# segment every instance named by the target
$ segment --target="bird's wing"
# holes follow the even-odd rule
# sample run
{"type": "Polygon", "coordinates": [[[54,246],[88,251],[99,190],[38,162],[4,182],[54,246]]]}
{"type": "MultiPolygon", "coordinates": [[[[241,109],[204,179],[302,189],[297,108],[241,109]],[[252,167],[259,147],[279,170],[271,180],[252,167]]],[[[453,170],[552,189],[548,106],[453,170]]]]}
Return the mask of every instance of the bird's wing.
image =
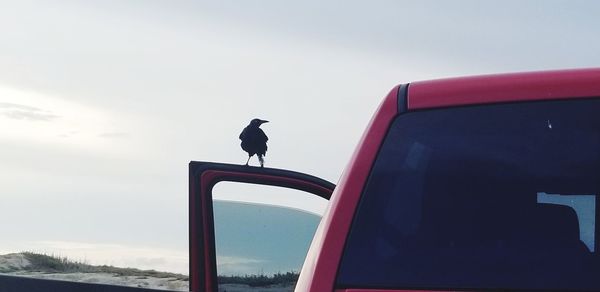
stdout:
{"type": "Polygon", "coordinates": [[[241,140],[243,140],[245,138],[247,130],[247,128],[243,128],[245,129],[240,133],[239,138],[241,140]]]}
{"type": "Polygon", "coordinates": [[[268,138],[262,129],[258,128],[257,135],[258,133],[258,140],[265,143],[268,141],[268,138]]]}

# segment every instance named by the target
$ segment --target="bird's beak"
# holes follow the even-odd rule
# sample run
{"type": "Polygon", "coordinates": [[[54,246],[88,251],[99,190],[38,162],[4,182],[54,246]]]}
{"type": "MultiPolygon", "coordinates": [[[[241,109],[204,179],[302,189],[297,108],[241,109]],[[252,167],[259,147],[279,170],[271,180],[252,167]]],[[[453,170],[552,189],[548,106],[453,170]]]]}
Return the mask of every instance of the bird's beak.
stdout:
{"type": "Polygon", "coordinates": [[[261,120],[261,124],[266,123],[270,122],[266,120],[261,120]]]}

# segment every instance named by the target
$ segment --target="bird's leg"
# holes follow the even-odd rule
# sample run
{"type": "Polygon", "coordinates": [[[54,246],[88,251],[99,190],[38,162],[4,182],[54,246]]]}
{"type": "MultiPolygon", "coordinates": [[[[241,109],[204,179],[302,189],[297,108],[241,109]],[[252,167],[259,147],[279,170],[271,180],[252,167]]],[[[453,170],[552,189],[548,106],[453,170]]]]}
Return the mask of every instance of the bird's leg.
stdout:
{"type": "Polygon", "coordinates": [[[264,157],[263,159],[262,155],[257,155],[262,169],[264,166],[264,157]]]}
{"type": "Polygon", "coordinates": [[[245,165],[248,166],[249,160],[251,158],[250,154],[248,158],[248,159],[245,165]]]}

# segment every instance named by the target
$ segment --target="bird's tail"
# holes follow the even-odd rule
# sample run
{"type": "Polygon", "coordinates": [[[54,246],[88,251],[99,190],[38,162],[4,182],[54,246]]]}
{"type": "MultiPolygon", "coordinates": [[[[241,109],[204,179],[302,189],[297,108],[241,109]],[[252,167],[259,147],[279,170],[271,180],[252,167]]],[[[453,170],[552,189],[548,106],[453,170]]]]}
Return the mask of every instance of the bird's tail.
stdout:
{"type": "Polygon", "coordinates": [[[257,154],[261,167],[264,167],[264,160],[265,162],[263,155],[258,154],[258,156],[257,154]]]}

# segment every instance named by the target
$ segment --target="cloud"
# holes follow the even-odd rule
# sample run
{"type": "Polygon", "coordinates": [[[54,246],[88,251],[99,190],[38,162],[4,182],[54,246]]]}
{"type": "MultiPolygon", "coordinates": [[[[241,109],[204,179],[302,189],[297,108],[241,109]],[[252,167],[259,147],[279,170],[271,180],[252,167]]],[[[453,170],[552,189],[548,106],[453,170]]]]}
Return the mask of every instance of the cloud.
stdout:
{"type": "Polygon", "coordinates": [[[129,133],[121,132],[106,132],[98,135],[99,137],[104,138],[125,138],[129,136],[129,133]]]}
{"type": "Polygon", "coordinates": [[[51,121],[56,119],[61,116],[56,115],[49,111],[44,110],[39,108],[26,105],[11,103],[4,102],[0,102],[0,114],[8,118],[17,120],[38,121],[51,121]]]}
{"type": "Polygon", "coordinates": [[[41,111],[41,109],[34,107],[24,105],[16,104],[12,103],[0,102],[0,108],[11,108],[18,109],[26,111],[41,111]]]}

